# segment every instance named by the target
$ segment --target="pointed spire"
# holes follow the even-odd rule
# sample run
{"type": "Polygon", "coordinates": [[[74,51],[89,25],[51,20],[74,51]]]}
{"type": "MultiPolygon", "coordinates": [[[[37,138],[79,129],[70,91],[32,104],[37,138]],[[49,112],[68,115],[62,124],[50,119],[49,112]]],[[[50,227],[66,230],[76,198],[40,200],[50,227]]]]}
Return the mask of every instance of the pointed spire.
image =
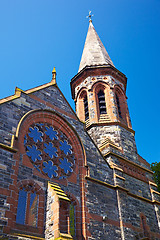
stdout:
{"type": "Polygon", "coordinates": [[[89,21],[89,26],[88,31],[82,56],[78,72],[80,72],[83,68],[87,66],[104,65],[110,65],[114,66],[107,52],[98,35],[92,23],[92,21],[89,21]]]}

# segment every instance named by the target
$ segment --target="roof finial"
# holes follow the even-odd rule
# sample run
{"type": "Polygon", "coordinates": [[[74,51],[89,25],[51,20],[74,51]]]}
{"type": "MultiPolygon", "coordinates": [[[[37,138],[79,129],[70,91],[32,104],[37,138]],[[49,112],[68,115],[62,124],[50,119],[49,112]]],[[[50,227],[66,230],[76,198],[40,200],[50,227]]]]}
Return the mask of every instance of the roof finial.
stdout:
{"type": "Polygon", "coordinates": [[[52,78],[51,83],[52,81],[54,85],[56,82],[56,71],[55,66],[52,71],[52,78]]]}
{"type": "Polygon", "coordinates": [[[94,16],[92,13],[91,15],[91,11],[89,11],[89,15],[86,17],[89,18],[89,22],[92,22],[92,18],[91,20],[92,16],[94,16]]]}

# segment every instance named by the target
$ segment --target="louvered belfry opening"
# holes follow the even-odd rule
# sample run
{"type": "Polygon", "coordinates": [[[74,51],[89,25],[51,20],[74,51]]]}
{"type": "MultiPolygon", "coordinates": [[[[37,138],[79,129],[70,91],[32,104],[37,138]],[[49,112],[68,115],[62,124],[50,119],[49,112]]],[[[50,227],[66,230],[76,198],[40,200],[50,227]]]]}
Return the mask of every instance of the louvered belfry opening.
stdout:
{"type": "Polygon", "coordinates": [[[118,111],[119,117],[122,118],[122,115],[120,105],[119,97],[118,97],[116,93],[116,98],[118,111]]]}
{"type": "Polygon", "coordinates": [[[84,100],[84,105],[85,117],[85,121],[89,119],[89,113],[88,106],[88,102],[87,95],[85,95],[84,100]]]}
{"type": "Polygon", "coordinates": [[[100,90],[98,93],[99,108],[100,116],[102,114],[106,114],[107,112],[106,107],[105,96],[103,90],[100,90]]]}

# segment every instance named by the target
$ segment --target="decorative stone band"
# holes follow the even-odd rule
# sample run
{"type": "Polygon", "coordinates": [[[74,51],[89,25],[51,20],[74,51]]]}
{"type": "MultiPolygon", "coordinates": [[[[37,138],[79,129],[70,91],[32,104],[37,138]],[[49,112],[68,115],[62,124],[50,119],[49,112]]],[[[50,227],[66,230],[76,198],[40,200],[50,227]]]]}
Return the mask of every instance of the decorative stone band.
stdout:
{"type": "Polygon", "coordinates": [[[98,75],[104,76],[109,75],[118,80],[125,85],[125,89],[126,87],[127,80],[126,76],[117,69],[114,67],[110,65],[106,65],[102,64],[104,65],[91,66],[87,66],[84,68],[74,76],[71,80],[71,86],[72,98],[75,99],[75,90],[76,86],[80,84],[85,79],[90,76],[100,76],[98,75]]]}
{"type": "Polygon", "coordinates": [[[154,186],[157,187],[159,186],[155,183],[150,181],[149,180],[149,184],[154,186]]]}
{"type": "Polygon", "coordinates": [[[107,156],[112,155],[125,161],[132,165],[136,166],[138,168],[143,169],[143,170],[152,174],[153,174],[153,171],[150,170],[135,163],[117,154],[112,152],[109,152],[105,154],[104,157],[109,157],[107,156]]]}
{"type": "Polygon", "coordinates": [[[0,143],[0,148],[6,150],[10,152],[16,153],[18,150],[14,148],[11,146],[10,146],[0,143]]]}
{"type": "Polygon", "coordinates": [[[116,174],[114,174],[115,179],[116,177],[121,179],[125,181],[125,178],[116,174]]]}
{"type": "Polygon", "coordinates": [[[88,130],[93,127],[96,126],[109,126],[116,125],[120,126],[124,128],[130,132],[133,132],[131,133],[135,134],[135,131],[133,129],[129,128],[124,124],[122,124],[122,123],[118,121],[119,122],[114,122],[100,123],[93,123],[91,124],[92,125],[86,126],[87,131],[88,130]]]}
{"type": "MultiPolygon", "coordinates": [[[[54,240],[66,240],[69,239],[67,240],[71,239],[69,240],[73,239],[71,235],[70,234],[60,233],[60,237],[59,237],[54,240]]],[[[49,240],[51,240],[50,238],[49,240]]]]}
{"type": "Polygon", "coordinates": [[[31,235],[27,235],[14,232],[9,236],[16,237],[18,237],[20,239],[24,238],[27,239],[32,239],[41,240],[45,240],[45,238],[43,238],[31,235]]]}
{"type": "Polygon", "coordinates": [[[119,171],[124,172],[123,169],[118,166],[118,165],[111,161],[109,161],[109,166],[113,169],[115,169],[119,171]]]}
{"type": "Polygon", "coordinates": [[[152,189],[151,188],[151,192],[156,194],[159,195],[160,195],[160,192],[156,191],[152,189]]]}
{"type": "Polygon", "coordinates": [[[121,150],[123,149],[115,144],[114,144],[113,140],[112,142],[109,138],[106,138],[105,141],[103,141],[101,145],[99,147],[100,151],[101,151],[105,148],[110,146],[116,149],[121,150]]]}
{"type": "Polygon", "coordinates": [[[99,180],[88,176],[84,177],[88,180],[104,186],[117,190],[117,189],[125,192],[129,195],[133,197],[149,203],[154,204],[160,205],[160,202],[159,202],[155,200],[151,200],[138,195],[134,194],[130,192],[125,188],[122,187],[118,185],[115,185],[115,186],[105,182],[99,180]]]}

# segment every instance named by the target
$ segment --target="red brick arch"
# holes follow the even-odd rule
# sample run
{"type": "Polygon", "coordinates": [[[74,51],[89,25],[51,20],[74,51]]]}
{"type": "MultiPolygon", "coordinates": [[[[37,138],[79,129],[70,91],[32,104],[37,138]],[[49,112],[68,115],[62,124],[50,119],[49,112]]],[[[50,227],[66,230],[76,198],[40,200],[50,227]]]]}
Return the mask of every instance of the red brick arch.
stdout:
{"type": "Polygon", "coordinates": [[[88,100],[88,90],[86,88],[82,88],[77,95],[76,104],[76,111],[80,120],[84,122],[85,122],[85,114],[84,103],[84,99],[86,95],[88,100]]]}
{"type": "Polygon", "coordinates": [[[44,221],[45,213],[44,215],[45,207],[45,192],[40,185],[33,180],[31,179],[24,179],[19,181],[18,182],[15,189],[16,194],[15,201],[14,205],[15,205],[13,213],[14,217],[15,215],[12,227],[15,228],[25,231],[26,230],[32,233],[30,234],[36,233],[43,234],[44,228],[44,221]],[[39,196],[38,207],[38,219],[37,226],[38,227],[34,228],[28,225],[24,225],[18,226],[20,225],[16,223],[16,219],[18,199],[19,191],[23,189],[23,188],[28,192],[34,192],[39,196]]]}
{"type": "Polygon", "coordinates": [[[81,88],[77,94],[77,100],[79,98],[83,98],[84,96],[84,94],[88,94],[88,91],[86,87],[82,87],[84,88],[81,88]]]}
{"type": "MultiPolygon", "coordinates": [[[[40,177],[41,179],[48,180],[67,186],[69,182],[76,184],[77,182],[77,175],[79,175],[79,183],[81,191],[81,195],[80,196],[83,200],[85,196],[84,185],[85,178],[84,177],[87,173],[86,166],[85,168],[86,162],[86,156],[85,152],[84,147],[77,133],[73,127],[66,120],[66,119],[56,112],[50,110],[36,109],[38,110],[33,110],[29,112],[21,119],[17,128],[16,136],[14,142],[14,147],[18,149],[19,156],[23,156],[23,159],[21,159],[23,165],[32,169],[32,174],[40,177]],[[72,145],[72,151],[74,152],[75,160],[75,164],[74,171],[65,179],[51,179],[38,171],[32,164],[26,154],[26,151],[24,145],[24,138],[31,124],[35,123],[46,122],[46,121],[50,124],[56,127],[62,131],[67,137],[70,141],[72,145]]],[[[85,223],[85,217],[86,213],[81,209],[85,209],[85,201],[81,201],[81,206],[78,206],[76,202],[76,209],[78,209],[78,214],[81,216],[77,219],[79,226],[81,226],[81,231],[85,236],[86,231],[84,221],[85,223]]],[[[37,192],[37,194],[40,193],[40,197],[43,195],[42,190],[35,182],[31,180],[26,179],[18,182],[18,188],[21,189],[28,186],[28,185],[32,185],[37,192]]],[[[42,218],[40,221],[40,225],[42,225],[42,218]]],[[[21,163],[19,160],[17,162],[21,163]]],[[[33,179],[33,176],[30,177],[33,179]]],[[[42,204],[42,200],[40,203],[42,204]]],[[[44,218],[43,223],[44,225],[44,218]]],[[[18,170],[18,164],[17,167],[18,170]]],[[[18,196],[17,199],[18,202],[18,196]]]]}
{"type": "Polygon", "coordinates": [[[93,93],[95,91],[97,91],[97,89],[101,89],[100,88],[104,90],[108,85],[109,88],[109,84],[104,81],[100,80],[102,81],[97,81],[92,85],[92,89],[93,93]]]}
{"type": "Polygon", "coordinates": [[[79,239],[81,235],[81,225],[79,221],[80,217],[81,217],[80,214],[80,205],[78,200],[77,199],[72,193],[68,192],[67,191],[67,195],[75,207],[75,211],[76,215],[75,213],[76,219],[75,218],[76,222],[76,237],[79,239]]]}
{"type": "Polygon", "coordinates": [[[86,159],[83,145],[78,135],[72,126],[61,116],[55,112],[54,111],[37,109],[38,110],[33,110],[29,112],[21,119],[17,128],[16,135],[16,143],[14,143],[19,150],[20,154],[25,154],[25,150],[23,142],[24,142],[24,137],[29,128],[31,124],[38,122],[46,122],[46,121],[52,125],[57,127],[64,132],[70,141],[71,141],[76,160],[77,160],[78,165],[83,166],[85,165],[85,159],[86,159]]]}
{"type": "Polygon", "coordinates": [[[31,186],[32,188],[32,190],[30,191],[36,192],[38,195],[43,194],[44,194],[44,190],[38,185],[39,184],[34,181],[35,180],[27,179],[23,179],[25,180],[20,180],[17,184],[18,189],[21,189],[26,188],[24,189],[29,190],[28,186],[31,186]]]}
{"type": "MultiPolygon", "coordinates": [[[[125,93],[121,87],[117,85],[115,85],[114,88],[114,95],[116,107],[117,105],[117,103],[116,94],[117,96],[118,97],[121,111],[121,119],[119,115],[118,114],[119,121],[128,125],[128,127],[131,127],[130,119],[127,105],[126,97],[125,93]]],[[[117,111],[118,111],[118,107],[117,106],[117,111]]]]}
{"type": "Polygon", "coordinates": [[[93,94],[94,96],[95,103],[95,107],[97,118],[97,122],[99,119],[100,115],[99,108],[98,93],[101,89],[104,93],[106,106],[106,110],[108,113],[109,107],[109,99],[110,99],[108,94],[109,90],[108,92],[109,85],[106,83],[102,81],[97,81],[99,82],[94,83],[92,87],[93,94]]]}

